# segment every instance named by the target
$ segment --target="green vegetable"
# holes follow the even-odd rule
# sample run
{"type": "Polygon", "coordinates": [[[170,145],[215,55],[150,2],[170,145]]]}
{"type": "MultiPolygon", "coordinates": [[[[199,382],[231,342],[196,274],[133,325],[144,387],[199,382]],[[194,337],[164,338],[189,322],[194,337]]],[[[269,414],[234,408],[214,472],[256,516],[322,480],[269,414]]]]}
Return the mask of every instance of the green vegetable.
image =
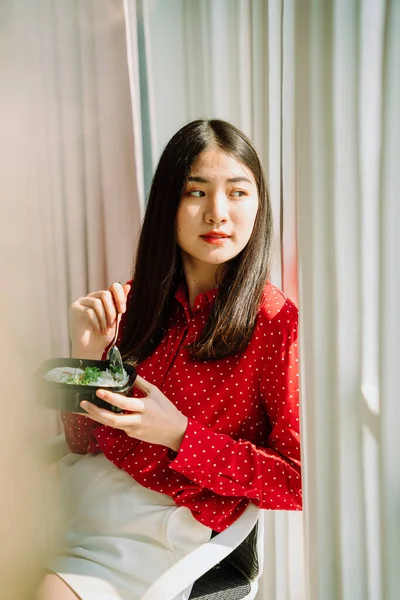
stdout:
{"type": "Polygon", "coordinates": [[[66,383],[78,385],[88,385],[95,382],[101,374],[101,370],[96,367],[90,367],[88,366],[83,369],[83,374],[76,374],[68,376],[65,381],[66,383]]]}
{"type": "Polygon", "coordinates": [[[124,374],[121,370],[120,366],[110,363],[108,371],[112,374],[113,377],[115,381],[121,380],[124,378],[124,374]]]}

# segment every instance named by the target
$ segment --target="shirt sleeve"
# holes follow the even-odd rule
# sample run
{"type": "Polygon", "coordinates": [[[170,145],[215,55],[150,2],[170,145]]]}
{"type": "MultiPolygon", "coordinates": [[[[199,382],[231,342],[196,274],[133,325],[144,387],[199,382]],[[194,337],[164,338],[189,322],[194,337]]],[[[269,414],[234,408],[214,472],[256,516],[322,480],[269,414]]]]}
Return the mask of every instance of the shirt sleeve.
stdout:
{"type": "Polygon", "coordinates": [[[99,427],[99,423],[83,415],[67,412],[61,412],[61,420],[64,428],[66,443],[71,453],[85,454],[91,452],[100,451],[96,438],[90,435],[91,431],[99,427]]]}
{"type": "Polygon", "coordinates": [[[190,419],[183,441],[175,459],[170,462],[169,467],[182,474],[201,487],[212,491],[221,496],[238,496],[247,498],[261,508],[267,509],[300,510],[302,505],[300,461],[298,362],[297,320],[288,332],[282,335],[282,344],[268,362],[268,367],[263,374],[260,383],[261,400],[270,423],[270,432],[265,446],[261,447],[245,440],[235,440],[231,436],[216,432],[190,419]]]}

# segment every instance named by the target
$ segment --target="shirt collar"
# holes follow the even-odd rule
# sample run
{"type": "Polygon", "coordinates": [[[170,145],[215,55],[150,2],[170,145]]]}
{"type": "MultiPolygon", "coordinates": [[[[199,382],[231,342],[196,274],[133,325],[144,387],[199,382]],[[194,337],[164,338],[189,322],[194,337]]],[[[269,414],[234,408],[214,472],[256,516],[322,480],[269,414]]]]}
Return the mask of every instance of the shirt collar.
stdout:
{"type": "Polygon", "coordinates": [[[175,295],[176,300],[180,303],[188,314],[192,313],[193,314],[201,311],[212,306],[218,293],[218,288],[214,288],[207,291],[198,295],[195,299],[194,304],[192,311],[190,311],[188,297],[188,291],[187,287],[186,282],[182,281],[176,290],[175,295]]]}

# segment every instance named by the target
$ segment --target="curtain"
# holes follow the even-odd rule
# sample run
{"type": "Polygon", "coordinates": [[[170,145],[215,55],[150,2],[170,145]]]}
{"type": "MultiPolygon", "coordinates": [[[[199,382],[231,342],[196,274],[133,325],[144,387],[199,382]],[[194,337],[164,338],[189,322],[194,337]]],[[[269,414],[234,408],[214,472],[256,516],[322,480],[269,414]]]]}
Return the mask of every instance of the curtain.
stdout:
{"type": "Polygon", "coordinates": [[[10,84],[7,93],[10,111],[18,103],[18,119],[12,121],[7,135],[14,172],[5,192],[9,207],[18,203],[29,224],[29,249],[36,254],[35,277],[39,282],[42,295],[38,328],[43,341],[43,353],[46,357],[68,355],[67,308],[70,302],[90,291],[103,288],[113,281],[126,280],[130,273],[134,248],[142,214],[142,205],[139,190],[143,187],[141,169],[136,168],[136,156],[141,145],[133,126],[133,108],[128,77],[124,10],[122,0],[91,0],[83,2],[43,1],[33,8],[21,2],[2,2],[2,26],[14,53],[14,62],[8,61],[10,84]]]}
{"type": "Polygon", "coordinates": [[[338,0],[324,3],[305,1],[297,12],[296,34],[296,157],[299,246],[302,374],[302,436],[305,467],[304,489],[305,497],[306,581],[308,599],[394,600],[399,595],[400,527],[400,484],[398,430],[400,419],[396,379],[399,361],[398,342],[400,331],[398,306],[400,296],[399,245],[398,226],[400,222],[398,157],[400,149],[400,95],[399,60],[400,3],[381,0],[350,2],[338,0]]]}
{"type": "MultiPolygon", "coordinates": [[[[1,459],[1,480],[0,527],[3,537],[0,561],[0,585],[10,600],[31,597],[46,532],[44,514],[52,503],[44,505],[43,496],[50,483],[37,461],[39,445],[54,436],[59,427],[56,413],[37,408],[33,401],[31,374],[46,358],[69,355],[68,304],[88,292],[106,287],[114,280],[126,281],[130,274],[134,248],[142,214],[142,171],[135,161],[142,152],[133,119],[136,109],[129,84],[123,0],[44,0],[29,3],[22,0],[3,0],[0,4],[0,67],[2,87],[1,99],[0,180],[1,315],[2,417],[0,427],[1,459]],[[25,574],[21,579],[21,563],[25,574]]],[[[135,59],[131,52],[129,59],[131,70],[135,59]]]]}

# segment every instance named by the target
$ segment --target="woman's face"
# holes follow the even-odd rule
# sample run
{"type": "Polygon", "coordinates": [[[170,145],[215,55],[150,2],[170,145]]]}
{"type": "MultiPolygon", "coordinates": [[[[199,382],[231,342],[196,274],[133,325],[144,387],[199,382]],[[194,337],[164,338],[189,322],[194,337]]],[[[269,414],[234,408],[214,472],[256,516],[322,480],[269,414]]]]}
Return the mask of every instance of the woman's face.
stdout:
{"type": "Polygon", "coordinates": [[[183,261],[197,267],[204,264],[217,266],[230,260],[240,253],[249,241],[255,221],[259,203],[257,188],[253,173],[244,164],[217,148],[210,148],[201,153],[193,165],[188,177],[177,212],[177,243],[181,250],[183,261]]]}

